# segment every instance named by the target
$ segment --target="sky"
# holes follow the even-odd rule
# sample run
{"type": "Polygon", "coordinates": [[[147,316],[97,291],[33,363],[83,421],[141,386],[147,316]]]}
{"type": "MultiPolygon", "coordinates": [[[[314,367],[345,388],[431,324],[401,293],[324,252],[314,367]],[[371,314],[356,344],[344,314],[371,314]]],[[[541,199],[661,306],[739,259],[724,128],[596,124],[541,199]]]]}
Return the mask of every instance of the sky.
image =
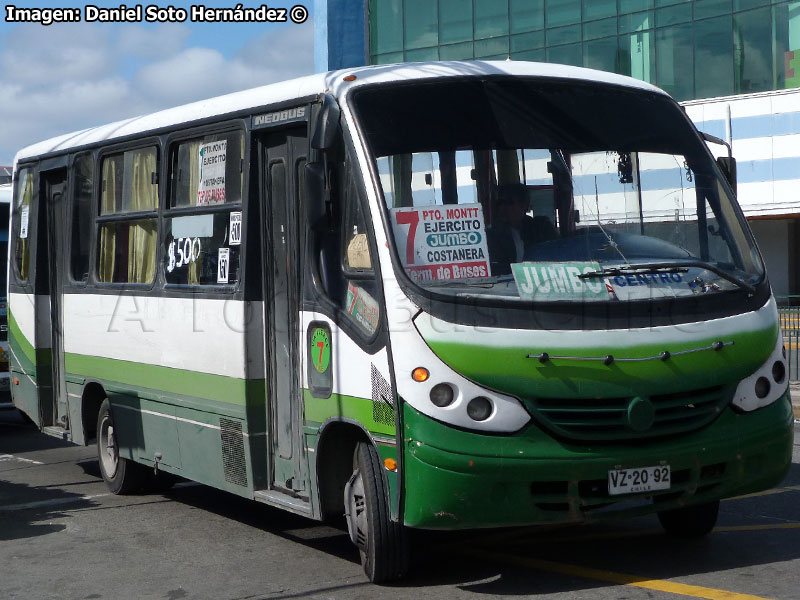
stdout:
{"type": "MultiPolygon", "coordinates": [[[[182,23],[66,23],[50,25],[7,23],[5,5],[0,21],[0,165],[11,165],[16,152],[27,145],[58,135],[139,115],[202,99],[313,73],[313,15],[304,23],[193,23],[188,19],[182,23]]],[[[19,8],[84,8],[86,3],[17,1],[12,4],[19,8]]],[[[187,8],[200,2],[164,1],[143,3],[187,8]]],[[[238,3],[212,0],[206,7],[230,8],[238,3]]],[[[289,8],[301,2],[262,2],[270,7],[289,8]]],[[[89,1],[93,6],[118,8],[122,2],[89,1]]],[[[244,7],[258,7],[263,3],[243,1],[244,7]]],[[[312,0],[307,0],[303,4],[311,10],[312,0]]]]}

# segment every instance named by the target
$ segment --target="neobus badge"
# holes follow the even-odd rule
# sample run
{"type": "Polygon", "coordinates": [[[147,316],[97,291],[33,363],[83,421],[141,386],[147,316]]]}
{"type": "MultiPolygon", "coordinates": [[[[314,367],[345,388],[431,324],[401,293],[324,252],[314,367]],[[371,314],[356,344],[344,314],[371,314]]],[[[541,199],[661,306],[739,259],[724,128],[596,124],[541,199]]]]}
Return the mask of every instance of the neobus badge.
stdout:
{"type": "Polygon", "coordinates": [[[279,123],[300,120],[304,120],[306,112],[306,107],[299,107],[260,115],[252,116],[252,127],[262,127],[279,123]]]}

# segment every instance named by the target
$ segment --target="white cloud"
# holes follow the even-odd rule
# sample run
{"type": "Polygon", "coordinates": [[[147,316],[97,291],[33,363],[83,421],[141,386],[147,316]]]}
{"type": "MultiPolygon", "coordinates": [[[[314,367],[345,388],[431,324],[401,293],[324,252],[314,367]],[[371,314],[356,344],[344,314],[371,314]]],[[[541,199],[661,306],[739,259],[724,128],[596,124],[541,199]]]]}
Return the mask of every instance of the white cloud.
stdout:
{"type": "Polygon", "coordinates": [[[210,47],[184,47],[190,29],[183,25],[166,25],[147,29],[138,25],[118,26],[62,25],[45,28],[38,26],[19,27],[6,37],[0,50],[0,164],[10,164],[16,151],[25,146],[49,137],[197,100],[303,75],[313,72],[313,25],[307,23],[272,29],[246,43],[237,54],[229,58],[210,47]]]}
{"type": "Polygon", "coordinates": [[[140,26],[129,26],[122,29],[117,39],[117,50],[123,55],[129,55],[144,58],[152,59],[162,56],[169,56],[180,51],[191,31],[188,26],[181,24],[159,24],[154,27],[147,28],[140,26]]]}

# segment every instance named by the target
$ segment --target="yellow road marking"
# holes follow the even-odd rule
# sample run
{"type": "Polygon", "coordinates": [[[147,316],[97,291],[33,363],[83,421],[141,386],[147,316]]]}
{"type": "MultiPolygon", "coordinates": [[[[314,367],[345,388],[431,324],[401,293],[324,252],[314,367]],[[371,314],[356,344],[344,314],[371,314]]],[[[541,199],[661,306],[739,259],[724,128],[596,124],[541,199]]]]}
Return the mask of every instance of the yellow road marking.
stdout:
{"type": "Polygon", "coordinates": [[[767,600],[762,597],[723,590],[648,578],[539,559],[492,553],[475,550],[466,550],[468,554],[496,562],[506,562],[543,571],[551,572],[612,583],[708,600],[767,600]]]}
{"type": "Polygon", "coordinates": [[[789,486],[781,488],[774,488],[762,491],[735,497],[725,499],[724,501],[745,499],[750,498],[763,496],[772,495],[783,493],[790,491],[800,491],[800,486],[789,486]]]}
{"type": "Polygon", "coordinates": [[[722,527],[718,527],[713,530],[713,533],[721,532],[722,533],[728,532],[751,531],[786,529],[800,529],[800,523],[796,522],[791,522],[787,523],[770,524],[756,525],[730,526],[722,527]]]}

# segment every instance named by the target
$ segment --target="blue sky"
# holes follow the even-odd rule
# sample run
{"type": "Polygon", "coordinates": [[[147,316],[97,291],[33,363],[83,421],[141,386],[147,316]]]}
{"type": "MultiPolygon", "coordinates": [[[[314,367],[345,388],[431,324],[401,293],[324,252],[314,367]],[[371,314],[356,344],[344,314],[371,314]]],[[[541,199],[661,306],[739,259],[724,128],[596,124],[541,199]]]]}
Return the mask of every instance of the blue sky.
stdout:
{"type": "MultiPolygon", "coordinates": [[[[219,23],[185,23],[170,24],[128,23],[123,24],[89,23],[43,25],[6,23],[4,9],[0,26],[0,165],[11,164],[16,151],[29,144],[57,135],[197,100],[307,74],[313,72],[313,26],[311,17],[305,24],[219,23]]],[[[84,7],[86,3],[25,2],[13,3],[20,8],[84,7]]],[[[271,7],[289,7],[301,3],[311,10],[313,1],[264,3],[271,7]]],[[[144,3],[187,8],[197,2],[168,1],[144,3]]],[[[209,7],[227,8],[235,6],[235,2],[212,2],[204,4],[209,7]]],[[[123,2],[90,2],[99,7],[117,7],[123,2]]],[[[246,6],[259,7],[263,2],[242,2],[246,6]]]]}

